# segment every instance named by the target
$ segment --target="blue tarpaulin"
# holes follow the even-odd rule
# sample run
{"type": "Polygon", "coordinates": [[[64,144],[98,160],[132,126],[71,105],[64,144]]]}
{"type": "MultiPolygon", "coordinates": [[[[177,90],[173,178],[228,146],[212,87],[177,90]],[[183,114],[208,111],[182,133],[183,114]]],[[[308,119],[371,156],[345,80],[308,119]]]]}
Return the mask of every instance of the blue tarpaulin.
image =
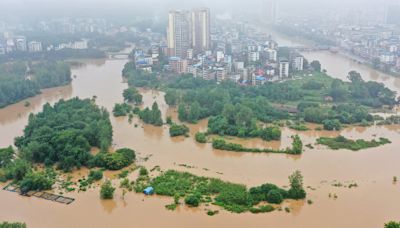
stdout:
{"type": "Polygon", "coordinates": [[[154,193],[154,188],[152,187],[146,187],[148,188],[144,189],[143,193],[147,195],[150,195],[154,193]]]}

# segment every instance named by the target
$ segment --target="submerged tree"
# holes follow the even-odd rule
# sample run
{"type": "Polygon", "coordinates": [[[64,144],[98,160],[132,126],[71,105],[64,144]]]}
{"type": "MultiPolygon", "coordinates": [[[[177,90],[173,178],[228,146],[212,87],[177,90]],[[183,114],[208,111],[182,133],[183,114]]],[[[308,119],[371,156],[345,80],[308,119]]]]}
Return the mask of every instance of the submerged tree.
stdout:
{"type": "Polygon", "coordinates": [[[289,198],[296,199],[303,199],[306,197],[306,193],[303,186],[303,177],[300,171],[296,171],[291,175],[289,177],[290,185],[290,189],[288,190],[288,194],[289,198]]]}
{"type": "Polygon", "coordinates": [[[100,192],[100,198],[103,199],[112,199],[114,198],[115,186],[114,188],[110,180],[107,180],[102,184],[100,192]]]}

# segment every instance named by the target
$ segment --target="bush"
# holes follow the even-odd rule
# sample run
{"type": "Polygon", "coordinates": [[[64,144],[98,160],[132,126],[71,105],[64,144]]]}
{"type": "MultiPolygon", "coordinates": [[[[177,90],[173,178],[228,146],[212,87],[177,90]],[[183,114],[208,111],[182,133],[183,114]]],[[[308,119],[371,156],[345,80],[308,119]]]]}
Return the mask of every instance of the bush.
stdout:
{"type": "Polygon", "coordinates": [[[288,191],[288,198],[295,199],[303,199],[306,197],[306,193],[303,187],[303,177],[300,171],[296,171],[291,175],[289,177],[290,184],[290,188],[288,191]]]}
{"type": "Polygon", "coordinates": [[[44,173],[35,173],[31,172],[27,174],[26,174],[19,184],[20,190],[21,188],[21,193],[24,194],[30,191],[35,191],[50,190],[55,181],[46,176],[44,173]]]}
{"type": "Polygon", "coordinates": [[[261,206],[258,208],[253,207],[249,209],[250,212],[255,214],[260,213],[266,213],[271,212],[275,210],[274,207],[273,207],[270,205],[265,205],[261,206]]]}
{"type": "Polygon", "coordinates": [[[96,181],[98,181],[102,179],[103,178],[103,174],[102,170],[90,170],[89,177],[89,179],[96,181]]]}
{"type": "Polygon", "coordinates": [[[142,176],[147,176],[148,175],[148,171],[145,167],[141,167],[139,171],[139,175],[142,176]]]}
{"type": "Polygon", "coordinates": [[[108,180],[102,184],[100,192],[100,198],[103,199],[113,199],[114,195],[115,189],[112,184],[111,181],[108,180]]]}
{"type": "Polygon", "coordinates": [[[281,194],[278,190],[270,190],[268,193],[266,198],[267,202],[275,204],[280,204],[283,200],[283,198],[281,194]]]}
{"type": "Polygon", "coordinates": [[[21,159],[17,159],[12,163],[8,165],[5,169],[5,175],[7,179],[13,179],[17,181],[19,181],[23,179],[27,173],[31,171],[31,165],[28,161],[21,159]]]}
{"type": "Polygon", "coordinates": [[[25,223],[21,223],[17,222],[13,223],[6,222],[2,222],[1,224],[0,222],[0,228],[25,228],[27,227],[25,223]]]}
{"type": "Polygon", "coordinates": [[[91,166],[103,167],[110,170],[119,170],[128,166],[133,163],[136,157],[135,152],[136,151],[126,148],[122,149],[119,149],[113,153],[101,152],[96,155],[90,162],[91,166]]]}
{"type": "Polygon", "coordinates": [[[169,130],[170,136],[173,137],[185,135],[189,132],[189,128],[187,126],[183,125],[172,124],[172,125],[169,130]]]}
{"type": "Polygon", "coordinates": [[[0,148],[0,168],[5,167],[11,163],[15,153],[13,148],[10,146],[7,148],[0,148]]]}
{"type": "Polygon", "coordinates": [[[333,130],[338,131],[342,128],[341,123],[339,120],[335,119],[332,120],[330,119],[327,120],[324,120],[323,122],[323,126],[324,130],[335,131],[333,130]]]}
{"type": "Polygon", "coordinates": [[[400,222],[396,222],[392,221],[390,222],[385,224],[384,228],[400,228],[400,222]]]}
{"type": "Polygon", "coordinates": [[[186,197],[185,198],[185,204],[186,204],[192,207],[198,207],[200,203],[200,196],[196,194],[191,194],[186,197]]]}
{"type": "Polygon", "coordinates": [[[199,132],[195,134],[195,140],[199,143],[206,143],[207,141],[207,135],[204,133],[199,132]]]}
{"type": "Polygon", "coordinates": [[[113,109],[113,115],[116,117],[126,116],[132,111],[132,107],[128,104],[125,103],[121,104],[115,104],[115,105],[113,109]]]}

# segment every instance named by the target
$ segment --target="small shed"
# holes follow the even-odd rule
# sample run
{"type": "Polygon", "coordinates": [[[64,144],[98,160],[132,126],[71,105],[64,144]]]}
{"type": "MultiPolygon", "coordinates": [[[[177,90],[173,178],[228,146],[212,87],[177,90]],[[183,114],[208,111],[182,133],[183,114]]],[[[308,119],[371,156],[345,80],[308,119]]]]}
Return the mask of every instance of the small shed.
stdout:
{"type": "Polygon", "coordinates": [[[144,189],[143,193],[146,195],[152,195],[154,192],[154,188],[152,187],[148,187],[144,189]]]}

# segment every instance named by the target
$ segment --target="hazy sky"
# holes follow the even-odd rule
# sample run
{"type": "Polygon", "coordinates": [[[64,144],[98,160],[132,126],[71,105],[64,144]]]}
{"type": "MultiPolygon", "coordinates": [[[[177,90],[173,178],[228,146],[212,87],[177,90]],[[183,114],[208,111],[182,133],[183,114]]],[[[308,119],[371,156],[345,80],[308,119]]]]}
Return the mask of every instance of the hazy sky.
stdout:
{"type": "MultiPolygon", "coordinates": [[[[140,15],[156,15],[165,12],[170,9],[179,8],[185,8],[207,6],[211,8],[217,13],[232,12],[250,12],[259,10],[263,2],[267,2],[272,0],[0,0],[0,9],[2,9],[0,17],[6,17],[15,19],[26,18],[56,17],[59,16],[102,17],[140,15]]],[[[299,12],[314,9],[341,8],[358,7],[366,7],[372,5],[380,5],[385,1],[395,1],[399,2],[400,0],[299,0],[276,0],[280,11],[288,11],[293,10],[299,12]]]]}

